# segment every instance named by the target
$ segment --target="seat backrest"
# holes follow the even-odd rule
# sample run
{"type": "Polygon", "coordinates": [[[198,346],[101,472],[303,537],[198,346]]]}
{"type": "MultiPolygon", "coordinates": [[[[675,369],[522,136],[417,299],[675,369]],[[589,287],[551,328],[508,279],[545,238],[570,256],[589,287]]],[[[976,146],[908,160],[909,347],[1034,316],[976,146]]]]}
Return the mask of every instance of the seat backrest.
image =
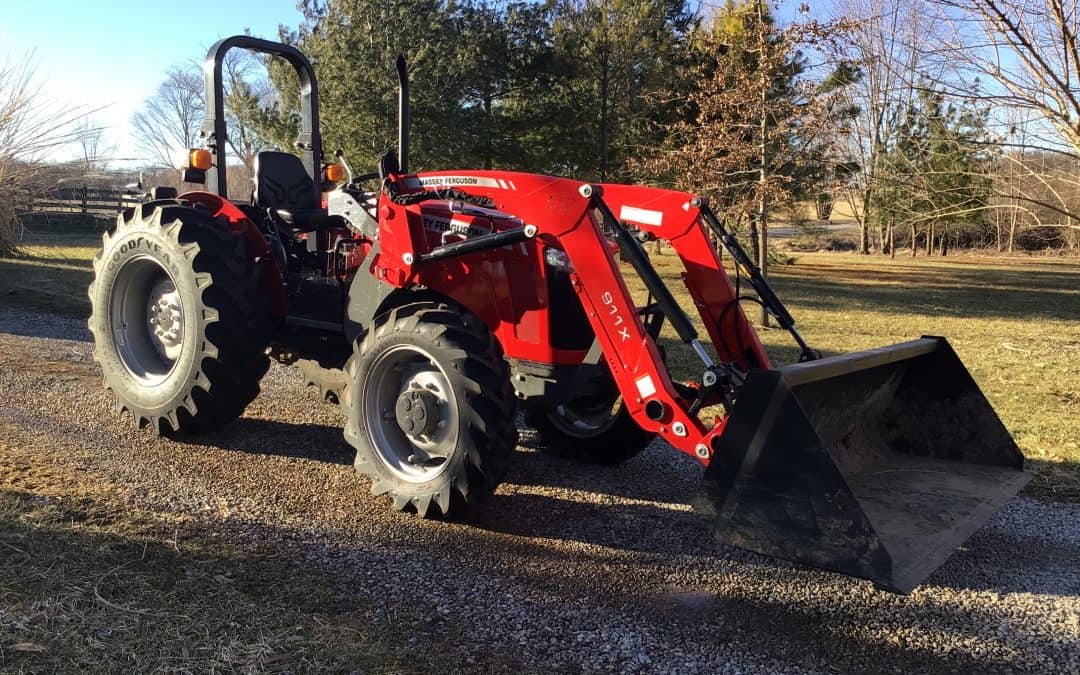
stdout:
{"type": "Polygon", "coordinates": [[[378,163],[380,179],[384,180],[391,175],[395,175],[400,173],[400,169],[398,156],[395,150],[389,149],[380,156],[378,163]]]}
{"type": "Polygon", "coordinates": [[[271,151],[257,153],[255,160],[254,175],[255,186],[253,200],[257,207],[291,210],[318,209],[320,205],[320,198],[314,182],[305,169],[300,158],[290,153],[271,151]]]}

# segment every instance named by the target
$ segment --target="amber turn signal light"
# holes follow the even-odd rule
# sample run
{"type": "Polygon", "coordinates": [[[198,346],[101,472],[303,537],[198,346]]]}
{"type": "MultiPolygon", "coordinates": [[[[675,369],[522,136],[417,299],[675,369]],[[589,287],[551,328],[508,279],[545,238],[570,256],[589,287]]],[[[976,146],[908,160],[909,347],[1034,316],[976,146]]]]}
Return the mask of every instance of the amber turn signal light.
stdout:
{"type": "Polygon", "coordinates": [[[205,149],[192,149],[189,153],[189,168],[205,171],[212,167],[212,155],[210,151],[205,149]]]}
{"type": "Polygon", "coordinates": [[[323,172],[324,180],[328,182],[335,183],[342,181],[346,175],[343,167],[341,164],[331,163],[323,166],[323,172]]]}

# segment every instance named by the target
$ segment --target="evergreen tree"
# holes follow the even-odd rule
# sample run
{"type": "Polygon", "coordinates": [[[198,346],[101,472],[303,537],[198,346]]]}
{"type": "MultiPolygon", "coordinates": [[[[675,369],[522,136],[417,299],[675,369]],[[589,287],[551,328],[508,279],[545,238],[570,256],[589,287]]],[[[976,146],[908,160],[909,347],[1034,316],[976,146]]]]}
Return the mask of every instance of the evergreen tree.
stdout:
{"type": "Polygon", "coordinates": [[[986,122],[988,111],[969,102],[947,102],[941,91],[924,82],[919,88],[919,93],[905,112],[896,140],[883,161],[882,186],[875,200],[873,215],[891,227],[907,224],[913,254],[918,234],[923,232],[927,253],[932,253],[935,242],[940,242],[945,253],[950,237],[982,228],[990,198],[991,187],[989,174],[993,158],[988,150],[986,122]]]}
{"type": "Polygon", "coordinates": [[[461,166],[528,170],[542,168],[548,159],[533,146],[531,129],[549,112],[537,104],[557,76],[551,28],[552,7],[548,5],[521,2],[499,5],[481,3],[460,5],[457,15],[457,60],[464,77],[461,104],[465,112],[463,135],[468,145],[457,163],[461,166]]]}
{"type": "Polygon", "coordinates": [[[628,177],[626,160],[645,146],[658,143],[658,122],[670,122],[678,112],[674,98],[648,97],[653,93],[670,89],[686,75],[682,67],[683,45],[698,21],[683,0],[559,0],[555,8],[554,35],[559,77],[539,105],[552,113],[536,134],[545,137],[554,172],[571,174],[583,179],[615,180],[628,177]]]}

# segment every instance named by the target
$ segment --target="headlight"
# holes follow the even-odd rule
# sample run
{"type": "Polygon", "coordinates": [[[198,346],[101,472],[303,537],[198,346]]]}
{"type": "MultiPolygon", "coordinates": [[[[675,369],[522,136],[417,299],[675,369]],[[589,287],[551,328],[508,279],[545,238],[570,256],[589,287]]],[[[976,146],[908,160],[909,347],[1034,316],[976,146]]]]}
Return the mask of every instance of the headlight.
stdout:
{"type": "Polygon", "coordinates": [[[544,253],[544,259],[546,264],[553,269],[564,272],[573,273],[574,269],[566,252],[560,249],[552,248],[545,248],[544,253]]]}

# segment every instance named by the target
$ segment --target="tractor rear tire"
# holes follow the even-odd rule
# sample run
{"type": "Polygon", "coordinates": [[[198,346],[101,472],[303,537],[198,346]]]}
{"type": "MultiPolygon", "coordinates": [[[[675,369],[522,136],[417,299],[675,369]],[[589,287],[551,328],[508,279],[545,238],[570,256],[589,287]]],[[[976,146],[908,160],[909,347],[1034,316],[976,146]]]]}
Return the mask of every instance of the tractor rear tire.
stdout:
{"type": "Polygon", "coordinates": [[[355,468],[372,479],[372,495],[390,495],[395,509],[412,511],[423,517],[454,517],[462,514],[470,504],[490,494],[500,484],[517,443],[516,401],[500,345],[480,318],[444,303],[420,302],[401,306],[379,316],[361,340],[347,364],[342,406],[346,417],[345,438],[356,450],[355,468]]]}
{"type": "Polygon", "coordinates": [[[229,233],[225,226],[201,210],[171,200],[148,203],[120,214],[115,227],[103,235],[103,247],[93,261],[94,277],[88,291],[91,307],[89,326],[95,341],[94,357],[102,369],[106,388],[114,394],[116,411],[129,413],[138,427],[149,426],[162,435],[179,435],[216,429],[238,417],[259,392],[259,382],[269,366],[266,352],[267,299],[260,294],[260,268],[246,257],[244,240],[229,233]]]}
{"type": "Polygon", "coordinates": [[[627,461],[638,454],[654,440],[656,434],[642,429],[633,419],[619,398],[598,402],[573,401],[551,408],[533,408],[526,412],[525,423],[537,431],[541,449],[552,455],[585,463],[610,466],[627,461]]]}

